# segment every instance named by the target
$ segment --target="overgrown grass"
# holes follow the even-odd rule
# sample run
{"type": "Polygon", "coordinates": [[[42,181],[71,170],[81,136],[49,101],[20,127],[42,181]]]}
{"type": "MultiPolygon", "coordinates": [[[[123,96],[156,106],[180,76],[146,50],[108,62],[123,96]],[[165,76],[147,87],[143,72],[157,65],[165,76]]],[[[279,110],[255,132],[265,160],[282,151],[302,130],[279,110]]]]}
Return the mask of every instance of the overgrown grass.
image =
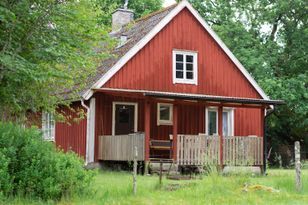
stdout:
{"type": "MultiPolygon", "coordinates": [[[[138,181],[137,196],[132,195],[132,177],[130,173],[124,172],[101,172],[95,179],[93,183],[93,193],[86,196],[78,196],[68,199],[62,199],[58,204],[66,205],[67,204],[81,204],[85,205],[100,204],[241,204],[245,205],[250,204],[288,204],[292,205],[301,204],[308,204],[308,170],[302,170],[303,182],[303,190],[300,194],[295,191],[294,178],[294,170],[268,170],[268,176],[251,176],[247,175],[237,176],[222,176],[215,174],[198,179],[186,181],[173,181],[164,179],[161,188],[158,184],[158,176],[138,176],[138,181]],[[249,184],[254,185],[258,184],[272,187],[280,192],[274,193],[262,190],[244,192],[243,188],[245,184],[249,184]]],[[[41,202],[15,198],[10,204],[46,204],[46,202],[41,202]]],[[[50,205],[55,202],[49,202],[50,205]]]]}

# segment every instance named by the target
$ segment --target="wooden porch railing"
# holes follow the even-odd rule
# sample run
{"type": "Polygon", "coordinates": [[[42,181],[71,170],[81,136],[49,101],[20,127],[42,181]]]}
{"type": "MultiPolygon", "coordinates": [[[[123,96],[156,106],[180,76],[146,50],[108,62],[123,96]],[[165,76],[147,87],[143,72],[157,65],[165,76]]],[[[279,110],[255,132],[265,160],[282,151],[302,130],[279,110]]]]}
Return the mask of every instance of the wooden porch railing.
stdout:
{"type": "MultiPolygon", "coordinates": [[[[177,144],[177,163],[180,165],[202,165],[206,164],[219,165],[220,163],[220,140],[218,136],[209,136],[201,134],[199,135],[178,135],[177,144]]],[[[244,137],[233,136],[231,137],[223,137],[223,164],[236,166],[245,165],[251,166],[252,165],[263,165],[263,159],[262,155],[263,149],[263,142],[261,137],[252,136],[244,137]]]]}
{"type": "Polygon", "coordinates": [[[144,134],[142,133],[135,133],[137,134],[121,135],[107,135],[99,136],[99,150],[98,159],[101,160],[123,161],[133,161],[134,157],[134,147],[137,146],[138,153],[138,157],[137,160],[139,161],[143,161],[144,159],[144,134]]]}

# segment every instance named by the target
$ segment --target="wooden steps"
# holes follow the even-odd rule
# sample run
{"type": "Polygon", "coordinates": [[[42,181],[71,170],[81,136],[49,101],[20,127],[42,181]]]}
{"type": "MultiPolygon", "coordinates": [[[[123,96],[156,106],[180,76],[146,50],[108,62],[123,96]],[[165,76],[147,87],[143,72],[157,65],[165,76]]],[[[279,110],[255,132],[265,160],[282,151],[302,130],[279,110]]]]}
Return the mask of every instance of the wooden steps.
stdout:
{"type": "Polygon", "coordinates": [[[172,159],[166,159],[150,158],[149,169],[150,169],[150,173],[155,173],[159,174],[160,173],[160,169],[162,169],[162,173],[165,174],[178,174],[178,167],[175,163],[174,164],[172,159]],[[161,165],[162,163],[162,167],[161,165]]]}

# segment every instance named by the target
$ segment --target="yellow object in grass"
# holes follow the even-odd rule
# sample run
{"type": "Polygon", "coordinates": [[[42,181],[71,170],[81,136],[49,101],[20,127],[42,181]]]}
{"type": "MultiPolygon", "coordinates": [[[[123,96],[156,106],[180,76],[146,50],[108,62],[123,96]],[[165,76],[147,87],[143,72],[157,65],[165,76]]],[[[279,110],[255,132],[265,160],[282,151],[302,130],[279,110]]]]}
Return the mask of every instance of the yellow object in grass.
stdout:
{"type": "Polygon", "coordinates": [[[262,185],[253,185],[245,184],[242,190],[242,191],[246,192],[253,191],[259,191],[257,190],[265,191],[273,193],[276,193],[281,192],[279,190],[275,189],[272,187],[270,187],[262,185]]]}

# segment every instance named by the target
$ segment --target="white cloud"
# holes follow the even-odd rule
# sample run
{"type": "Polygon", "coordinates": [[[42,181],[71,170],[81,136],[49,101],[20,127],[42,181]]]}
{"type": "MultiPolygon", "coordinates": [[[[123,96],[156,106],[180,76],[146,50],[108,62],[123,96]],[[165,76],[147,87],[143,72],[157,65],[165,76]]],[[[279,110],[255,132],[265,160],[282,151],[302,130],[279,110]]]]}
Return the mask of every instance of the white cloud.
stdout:
{"type": "Polygon", "coordinates": [[[174,0],[164,0],[163,5],[163,7],[167,7],[171,5],[176,3],[176,1],[174,0]]]}

